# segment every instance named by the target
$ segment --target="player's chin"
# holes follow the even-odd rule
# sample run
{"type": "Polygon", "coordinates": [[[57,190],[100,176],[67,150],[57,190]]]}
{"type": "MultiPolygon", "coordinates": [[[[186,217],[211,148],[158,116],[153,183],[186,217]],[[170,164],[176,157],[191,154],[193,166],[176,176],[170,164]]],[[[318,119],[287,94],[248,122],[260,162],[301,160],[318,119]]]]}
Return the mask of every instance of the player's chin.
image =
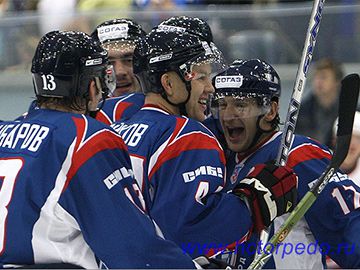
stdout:
{"type": "Polygon", "coordinates": [[[239,153],[245,152],[247,150],[245,144],[240,142],[236,142],[232,140],[228,140],[228,138],[226,138],[227,146],[231,151],[239,153]]]}
{"type": "Polygon", "coordinates": [[[134,92],[133,87],[133,85],[131,84],[126,86],[117,87],[113,93],[114,96],[119,96],[129,93],[134,92]]]}
{"type": "Polygon", "coordinates": [[[197,116],[194,117],[197,121],[202,122],[206,119],[206,117],[205,112],[201,110],[197,110],[195,115],[197,116]]]}

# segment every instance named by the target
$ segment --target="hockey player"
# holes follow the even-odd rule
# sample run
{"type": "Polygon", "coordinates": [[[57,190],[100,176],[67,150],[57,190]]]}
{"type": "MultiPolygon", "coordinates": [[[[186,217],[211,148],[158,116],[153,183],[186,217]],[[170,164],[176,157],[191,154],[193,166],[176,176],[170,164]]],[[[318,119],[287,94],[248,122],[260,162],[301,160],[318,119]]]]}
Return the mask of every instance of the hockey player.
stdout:
{"type": "MultiPolygon", "coordinates": [[[[215,76],[214,80],[215,92],[212,104],[214,114],[219,117],[228,148],[235,153],[227,159],[229,172],[226,190],[230,190],[236,187],[249,172],[255,164],[264,163],[275,160],[280,146],[281,132],[279,132],[279,101],[281,90],[280,79],[273,67],[261,60],[256,59],[247,61],[235,60],[227,70],[215,76]]],[[[274,255],[275,265],[270,263],[266,267],[285,269],[321,269],[323,256],[328,255],[343,268],[360,268],[359,236],[360,226],[359,197],[360,188],[353,183],[346,175],[338,172],[330,181],[305,216],[287,237],[284,243],[275,250],[274,255]]],[[[298,186],[298,196],[300,200],[326,168],[331,157],[331,153],[327,147],[307,137],[296,135],[286,165],[291,167],[299,177],[298,186]]],[[[275,218],[275,231],[283,222],[285,217],[275,218]]],[[[239,258],[243,267],[248,265],[252,259],[239,258]]]]}
{"type": "MultiPolygon", "coordinates": [[[[97,114],[96,119],[109,125],[116,121],[129,118],[143,106],[145,97],[143,93],[133,93],[114,98],[108,99],[97,114]]],[[[196,17],[182,16],[174,16],[162,22],[156,27],[154,28],[160,31],[172,31],[187,32],[198,36],[202,40],[208,42],[209,45],[216,54],[220,63],[221,62],[222,54],[217,48],[213,41],[213,37],[211,29],[205,20],[196,17]]],[[[200,119],[196,120],[202,121],[205,117],[201,115],[200,119]]]]}
{"type": "MultiPolygon", "coordinates": [[[[107,50],[110,62],[114,67],[116,79],[116,88],[109,93],[109,97],[115,97],[126,94],[140,91],[140,87],[139,84],[134,76],[132,68],[132,58],[134,49],[137,41],[143,37],[146,33],[139,24],[132,20],[128,19],[113,19],[104,22],[98,25],[93,32],[91,36],[102,44],[103,48],[107,50]]],[[[132,114],[134,110],[138,110],[142,106],[144,98],[142,93],[133,98],[134,107],[128,110],[129,114],[132,114]],[[140,107],[135,104],[141,104],[140,107]]],[[[116,106],[116,114],[119,118],[119,111],[122,111],[117,104],[118,99],[114,100],[109,99],[109,103],[106,107],[106,111],[116,106]]],[[[27,112],[15,119],[20,120],[26,117],[29,112],[37,108],[35,100],[30,105],[27,112]]],[[[108,124],[106,117],[106,115],[100,116],[99,120],[108,124]]],[[[94,118],[99,110],[95,110],[90,113],[94,118]]],[[[122,104],[121,107],[128,107],[128,104],[122,104]]]]}
{"type": "Polygon", "coordinates": [[[100,41],[102,47],[108,51],[109,59],[110,63],[114,66],[117,81],[116,84],[116,89],[110,93],[110,97],[115,97],[129,93],[141,91],[138,83],[134,76],[133,72],[132,61],[134,49],[138,40],[145,36],[145,32],[139,24],[130,19],[121,18],[123,19],[116,19],[108,20],[98,25],[91,35],[94,38],[100,41]]]}
{"type": "Polygon", "coordinates": [[[33,81],[39,109],[31,111],[25,119],[15,122],[2,122],[0,128],[0,268],[37,265],[41,268],[65,268],[71,266],[94,269],[99,267],[120,268],[195,268],[191,258],[182,252],[180,248],[173,243],[158,236],[158,231],[149,217],[145,214],[146,208],[143,203],[143,199],[134,180],[129,157],[124,143],[118,134],[107,126],[86,115],[88,111],[96,108],[99,99],[115,86],[108,78],[107,52],[89,36],[80,32],[64,32],[54,31],[47,34],[40,40],[33,59],[32,66],[33,81]]]}
{"type": "MultiPolygon", "coordinates": [[[[345,159],[339,168],[345,173],[360,187],[360,111],[356,111],[354,118],[354,121],[352,135],[348,153],[345,159]]],[[[338,123],[338,119],[335,120],[333,127],[333,134],[332,134],[334,141],[336,136],[338,123]]],[[[334,143],[332,146],[335,147],[334,143]]]]}
{"type": "Polygon", "coordinates": [[[210,94],[214,92],[210,77],[211,71],[211,63],[216,60],[216,56],[206,42],[200,40],[197,36],[182,32],[168,32],[153,30],[137,46],[134,53],[134,73],[139,79],[146,97],[144,106],[128,120],[121,122],[115,122],[112,126],[123,138],[128,147],[130,153],[135,175],[148,206],[150,214],[159,225],[166,238],[174,241],[193,257],[206,253],[213,248],[220,248],[245,239],[250,235],[254,226],[257,231],[265,224],[269,224],[275,216],[280,216],[288,210],[283,207],[284,203],[295,204],[296,176],[286,167],[265,166],[262,171],[257,169],[234,190],[234,194],[228,194],[222,191],[225,185],[225,161],[223,152],[215,137],[199,122],[191,118],[201,118],[206,108],[206,101],[210,94]],[[237,196],[245,193],[252,211],[248,208],[246,203],[237,196]],[[272,200],[266,199],[272,195],[272,200]]]}

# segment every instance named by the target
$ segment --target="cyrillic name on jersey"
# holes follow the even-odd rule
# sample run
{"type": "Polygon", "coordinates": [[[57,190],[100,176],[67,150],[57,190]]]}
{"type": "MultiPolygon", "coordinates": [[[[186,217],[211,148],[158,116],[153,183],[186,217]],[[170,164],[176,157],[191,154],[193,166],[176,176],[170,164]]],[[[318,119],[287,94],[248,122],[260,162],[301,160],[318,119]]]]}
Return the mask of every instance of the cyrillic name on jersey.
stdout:
{"type": "Polygon", "coordinates": [[[183,178],[185,183],[190,182],[196,179],[197,176],[202,175],[207,175],[223,178],[223,172],[221,168],[220,167],[204,166],[200,166],[200,167],[193,171],[186,172],[182,174],[183,178]]]}
{"type": "Polygon", "coordinates": [[[127,125],[123,123],[122,123],[120,124],[114,124],[110,126],[123,138],[123,139],[126,145],[133,147],[135,147],[140,141],[145,132],[148,128],[149,126],[145,124],[141,124],[135,123],[137,124],[127,125]]]}
{"type": "Polygon", "coordinates": [[[39,124],[22,123],[17,125],[15,124],[0,125],[0,147],[12,149],[26,149],[32,152],[36,152],[39,148],[49,133],[49,127],[39,125],[39,124]]]}
{"type": "Polygon", "coordinates": [[[133,173],[131,169],[129,169],[129,170],[124,167],[120,168],[121,169],[116,170],[103,180],[103,181],[109,190],[110,189],[115,186],[118,182],[125,178],[130,177],[130,176],[133,177],[133,173]]]}

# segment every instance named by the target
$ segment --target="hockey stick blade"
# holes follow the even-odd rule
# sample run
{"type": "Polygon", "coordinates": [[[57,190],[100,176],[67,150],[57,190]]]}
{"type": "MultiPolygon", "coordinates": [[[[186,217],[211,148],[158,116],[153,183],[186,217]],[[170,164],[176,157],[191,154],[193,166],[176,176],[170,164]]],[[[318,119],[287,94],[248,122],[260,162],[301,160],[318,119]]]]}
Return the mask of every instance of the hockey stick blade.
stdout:
{"type": "MultiPolygon", "coordinates": [[[[357,105],[360,85],[360,78],[358,74],[350,74],[345,77],[341,82],[341,90],[339,100],[339,110],[338,114],[339,116],[337,133],[335,150],[329,166],[328,167],[334,168],[336,171],[347,156],[348,151],[351,139],[354,119],[354,117],[357,105]]],[[[331,177],[326,181],[327,176],[325,176],[325,181],[320,182],[321,176],[315,184],[310,191],[317,196],[322,190],[325,186],[331,177]]]]}
{"type": "Polygon", "coordinates": [[[265,245],[265,249],[261,251],[260,255],[251,263],[248,269],[261,269],[264,264],[268,261],[276,247],[282,242],[283,242],[291,230],[304,215],[314,202],[346,157],[349,147],[351,139],[354,118],[359,94],[360,82],[360,78],[358,74],[350,74],[343,79],[341,83],[341,90],[339,100],[339,121],[336,142],[336,148],[329,165],[310,190],[308,191],[278,230],[269,241],[270,245],[265,245]]]}

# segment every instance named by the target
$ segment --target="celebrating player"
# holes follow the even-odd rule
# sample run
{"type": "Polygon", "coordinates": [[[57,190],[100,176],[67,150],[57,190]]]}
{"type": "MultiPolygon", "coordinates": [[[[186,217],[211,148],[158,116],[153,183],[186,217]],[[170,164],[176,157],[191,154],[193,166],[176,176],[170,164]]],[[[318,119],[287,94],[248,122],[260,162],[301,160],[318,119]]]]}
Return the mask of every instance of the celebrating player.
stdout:
{"type": "Polygon", "coordinates": [[[100,41],[102,47],[108,51],[109,59],[110,63],[114,66],[116,77],[116,89],[110,93],[110,97],[116,97],[128,93],[141,91],[139,85],[133,74],[133,61],[132,61],[134,49],[137,43],[146,33],[139,24],[132,20],[128,19],[112,19],[99,24],[91,35],[94,38],[100,41]]]}
{"type": "MultiPolygon", "coordinates": [[[[96,119],[109,125],[114,122],[129,118],[143,106],[145,98],[144,93],[133,93],[110,99],[105,102],[101,109],[96,115],[96,119]]],[[[182,16],[174,16],[160,23],[155,29],[162,31],[174,31],[187,32],[198,36],[201,40],[206,41],[219,58],[219,62],[221,62],[222,53],[217,48],[213,41],[213,37],[211,29],[205,20],[196,17],[182,16]]],[[[205,115],[198,115],[201,117],[196,119],[200,121],[204,120],[205,115]]]]}
{"type": "Polygon", "coordinates": [[[222,191],[225,185],[225,157],[221,147],[212,133],[199,122],[195,120],[203,117],[209,95],[214,92],[210,77],[212,63],[219,59],[209,45],[197,36],[185,32],[153,30],[139,43],[134,52],[134,72],[139,79],[145,95],[145,105],[127,121],[117,122],[111,125],[121,135],[128,146],[136,178],[143,193],[151,215],[161,228],[166,238],[173,240],[192,256],[205,253],[214,248],[222,247],[245,240],[251,233],[254,226],[257,231],[265,224],[269,224],[273,219],[289,210],[282,207],[285,203],[295,204],[296,176],[287,167],[266,166],[262,169],[256,168],[250,176],[241,182],[232,195],[222,191]],[[239,194],[247,196],[251,211],[247,206],[246,202],[239,198],[239,194]],[[276,187],[286,186],[285,190],[276,187]],[[270,167],[275,171],[270,173],[270,167]]]}
{"type": "MultiPolygon", "coordinates": [[[[258,59],[248,60],[235,60],[227,70],[215,76],[214,80],[215,92],[212,104],[214,115],[219,117],[228,149],[233,150],[233,155],[229,155],[227,167],[229,172],[226,190],[230,190],[236,187],[249,172],[255,164],[264,163],[275,160],[280,146],[281,132],[279,132],[279,100],[281,92],[280,79],[277,73],[271,65],[258,59]]],[[[275,266],[269,261],[267,267],[285,269],[321,269],[323,256],[328,255],[343,268],[360,268],[360,252],[358,245],[360,240],[357,233],[360,229],[359,201],[358,201],[360,189],[344,174],[338,172],[332,178],[313,205],[286,239],[286,243],[278,247],[274,253],[275,266]],[[301,254],[296,247],[302,248],[301,254]]],[[[307,137],[296,135],[289,153],[287,164],[295,171],[299,178],[298,185],[298,196],[300,200],[326,168],[331,157],[331,153],[327,147],[307,137]]],[[[275,218],[275,231],[283,222],[285,217],[275,218]]],[[[237,258],[247,266],[251,261],[244,258],[237,258]]]]}
{"type": "Polygon", "coordinates": [[[31,111],[24,120],[13,122],[1,122],[0,130],[0,268],[9,268],[35,265],[40,268],[58,268],[77,267],[94,269],[99,267],[118,268],[195,268],[191,258],[185,254],[175,244],[160,237],[151,219],[145,214],[146,210],[143,199],[133,178],[133,174],[125,144],[118,134],[107,126],[86,115],[87,112],[96,108],[100,98],[116,87],[111,80],[106,51],[88,35],[80,32],[65,32],[53,31],[45,35],[39,42],[32,64],[33,81],[39,109],[31,111]]]}

